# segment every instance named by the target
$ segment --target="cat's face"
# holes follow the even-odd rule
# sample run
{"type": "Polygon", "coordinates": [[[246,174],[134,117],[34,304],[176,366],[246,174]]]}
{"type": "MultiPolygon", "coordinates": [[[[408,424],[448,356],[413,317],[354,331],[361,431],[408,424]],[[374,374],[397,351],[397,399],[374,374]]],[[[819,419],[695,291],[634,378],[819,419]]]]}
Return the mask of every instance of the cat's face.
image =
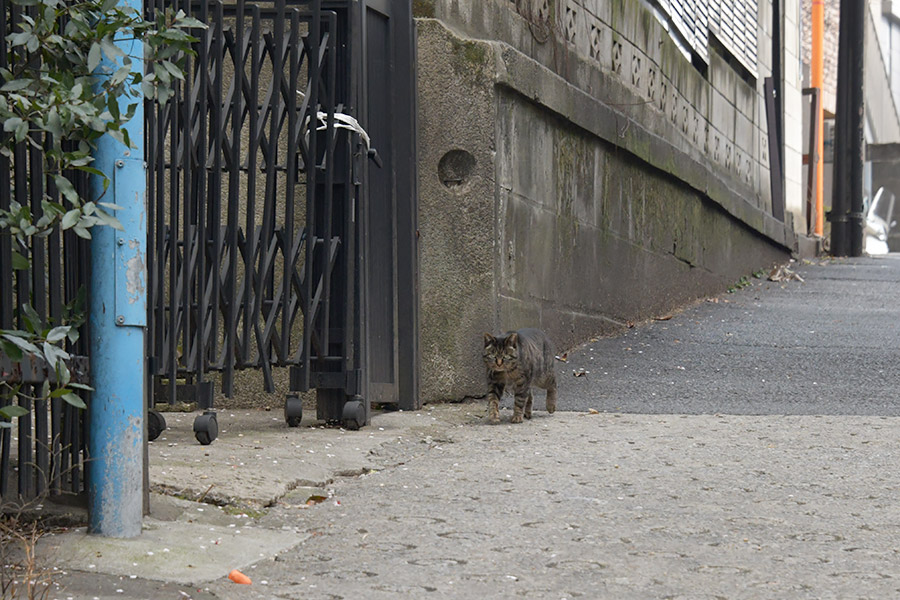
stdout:
{"type": "Polygon", "coordinates": [[[484,349],[483,356],[486,366],[493,371],[511,371],[516,368],[518,361],[517,335],[514,333],[504,337],[495,337],[486,333],[484,335],[484,349]]]}

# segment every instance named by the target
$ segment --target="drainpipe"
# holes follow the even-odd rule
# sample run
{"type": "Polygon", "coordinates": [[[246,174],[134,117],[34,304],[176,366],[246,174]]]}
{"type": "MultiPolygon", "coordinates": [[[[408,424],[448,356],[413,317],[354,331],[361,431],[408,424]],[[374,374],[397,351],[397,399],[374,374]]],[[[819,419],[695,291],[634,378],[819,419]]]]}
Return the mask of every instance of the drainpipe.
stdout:
{"type": "MultiPolygon", "coordinates": [[[[91,198],[119,205],[114,214],[123,226],[122,232],[105,226],[93,227],[91,247],[90,355],[93,392],[88,411],[89,426],[87,482],[88,486],[89,532],[110,537],[135,537],[140,534],[143,509],[143,466],[145,391],[144,339],[147,315],[146,294],[147,279],[145,254],[147,245],[146,177],[143,153],[143,107],[139,101],[137,111],[127,127],[132,142],[139,147],[130,149],[106,135],[99,141],[93,166],[110,177],[109,189],[103,194],[103,179],[95,176],[91,182],[91,198]]],[[[131,57],[133,70],[143,71],[143,44],[139,41],[121,41],[116,44],[131,57]]],[[[141,0],[122,0],[141,12],[141,0]]],[[[120,100],[120,112],[126,113],[126,103],[120,100]]]]}
{"type": "MultiPolygon", "coordinates": [[[[775,93],[775,108],[774,115],[776,139],[779,145],[779,170],[783,175],[784,171],[783,157],[784,153],[783,122],[783,66],[782,62],[783,52],[783,41],[782,31],[783,17],[781,0],[773,0],[772,7],[773,12],[772,41],[772,75],[775,93]]],[[[781,183],[783,190],[783,179],[781,183]]]]}
{"type": "Polygon", "coordinates": [[[823,236],[824,231],[824,110],[822,101],[824,88],[824,0],[812,0],[812,37],[811,60],[811,87],[819,89],[819,99],[817,113],[811,117],[811,125],[815,127],[817,132],[816,137],[817,143],[816,148],[810,150],[815,159],[816,193],[815,207],[816,213],[814,232],[816,236],[823,236]]]}
{"type": "Polygon", "coordinates": [[[862,255],[863,203],[864,130],[864,76],[865,20],[867,3],[856,0],[841,0],[840,22],[838,89],[835,140],[834,185],[831,215],[832,227],[831,253],[836,256],[858,256],[862,255]]]}

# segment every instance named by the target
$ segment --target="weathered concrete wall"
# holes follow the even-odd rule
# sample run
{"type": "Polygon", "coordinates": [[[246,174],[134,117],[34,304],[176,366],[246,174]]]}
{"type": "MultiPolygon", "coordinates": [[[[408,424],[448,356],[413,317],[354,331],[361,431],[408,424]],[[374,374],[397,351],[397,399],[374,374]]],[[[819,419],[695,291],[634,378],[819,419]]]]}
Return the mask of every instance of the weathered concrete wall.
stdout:
{"type": "Polygon", "coordinates": [[[514,93],[502,89],[499,100],[497,150],[500,329],[516,328],[532,322],[550,331],[561,349],[583,342],[586,336],[613,332],[629,322],[664,313],[699,296],[717,292],[760,266],[759,260],[774,261],[783,255],[691,188],[647,166],[642,160],[566,123],[552,113],[514,93]]]}
{"type": "Polygon", "coordinates": [[[764,111],[757,90],[735,75],[725,60],[712,52],[708,81],[672,46],[665,31],[635,0],[605,16],[615,29],[596,16],[587,57],[550,32],[543,43],[509,1],[421,0],[414,5],[419,14],[418,30],[420,249],[423,393],[425,401],[484,394],[480,354],[481,332],[537,325],[545,329],[562,349],[721,290],[741,276],[785,258],[794,241],[792,228],[771,218],[764,111]],[[470,39],[456,30],[463,29],[484,41],[470,39]]]}
{"type": "Polygon", "coordinates": [[[488,44],[463,40],[451,34],[436,20],[418,23],[418,59],[419,117],[418,140],[419,187],[421,375],[422,397],[427,400],[452,398],[473,393],[482,385],[483,374],[480,365],[472,364],[473,339],[485,331],[493,331],[497,322],[495,313],[496,293],[494,257],[496,240],[495,138],[496,98],[492,69],[493,51],[488,44]],[[443,157],[449,153],[443,175],[439,170],[443,157]]]}

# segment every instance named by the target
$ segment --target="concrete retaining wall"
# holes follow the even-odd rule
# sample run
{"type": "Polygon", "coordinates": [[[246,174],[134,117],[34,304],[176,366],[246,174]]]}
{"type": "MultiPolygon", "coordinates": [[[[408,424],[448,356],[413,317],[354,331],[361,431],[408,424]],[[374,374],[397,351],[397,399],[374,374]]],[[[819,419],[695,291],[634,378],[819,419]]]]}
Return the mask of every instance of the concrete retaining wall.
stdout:
{"type": "Polygon", "coordinates": [[[421,299],[422,396],[426,401],[484,394],[480,353],[481,333],[530,326],[543,327],[562,349],[626,326],[628,322],[663,314],[693,299],[721,291],[742,276],[786,258],[795,241],[792,227],[771,218],[764,111],[759,92],[713,51],[706,79],[682,56],[654,18],[636,0],[602,5],[622,5],[608,15],[590,15],[597,27],[569,40],[551,28],[544,43],[538,43],[534,21],[523,18],[509,1],[417,0],[419,117],[419,208],[421,299]]]}

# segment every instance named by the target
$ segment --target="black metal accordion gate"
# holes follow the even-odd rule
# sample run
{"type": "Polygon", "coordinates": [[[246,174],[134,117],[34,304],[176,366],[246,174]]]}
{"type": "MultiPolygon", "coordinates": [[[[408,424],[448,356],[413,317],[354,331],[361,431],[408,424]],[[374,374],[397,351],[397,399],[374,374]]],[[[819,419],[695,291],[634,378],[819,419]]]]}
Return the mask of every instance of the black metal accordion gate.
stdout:
{"type": "MultiPolygon", "coordinates": [[[[274,391],[273,367],[290,367],[290,390],[295,393],[317,388],[319,418],[357,429],[368,421],[364,371],[365,359],[358,318],[363,300],[358,283],[361,209],[362,168],[367,159],[366,134],[351,117],[356,65],[349,6],[326,9],[321,1],[254,3],[239,1],[227,4],[214,1],[178,5],[209,26],[193,33],[200,40],[184,81],[176,81],[174,96],[163,106],[147,105],[146,127],[150,212],[150,292],[149,369],[157,402],[174,402],[186,396],[211,410],[214,378],[228,397],[234,392],[237,369],[260,369],[266,392],[274,391]]],[[[210,443],[217,435],[216,413],[209,411],[196,419],[194,429],[200,443],[210,443]]],[[[284,414],[289,424],[298,425],[302,411],[299,397],[288,395],[284,414]]]]}

